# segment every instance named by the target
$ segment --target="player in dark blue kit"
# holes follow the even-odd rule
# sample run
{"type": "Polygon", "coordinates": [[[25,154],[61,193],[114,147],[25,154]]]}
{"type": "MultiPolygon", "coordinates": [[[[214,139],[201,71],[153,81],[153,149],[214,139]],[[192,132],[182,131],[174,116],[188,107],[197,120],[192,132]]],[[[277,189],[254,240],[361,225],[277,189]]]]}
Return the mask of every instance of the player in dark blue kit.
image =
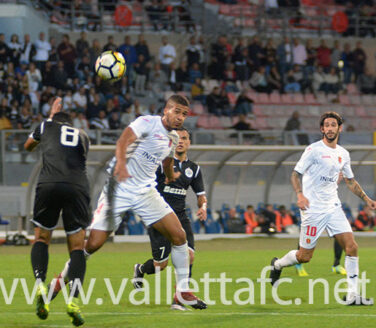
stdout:
{"type": "MultiPolygon", "coordinates": [[[[196,214],[200,220],[206,220],[207,213],[207,197],[206,199],[202,175],[200,168],[197,164],[189,160],[187,156],[187,151],[190,145],[190,139],[189,132],[184,128],[176,132],[179,134],[179,142],[175,152],[174,165],[174,170],[180,176],[173,182],[169,184],[163,172],[163,168],[161,165],[157,171],[157,188],[163,197],[172,208],[178,217],[186,234],[188,243],[190,259],[190,270],[189,277],[191,277],[192,267],[194,259],[194,238],[190,221],[186,214],[186,194],[190,185],[196,194],[199,209],[196,214]]],[[[135,264],[134,269],[134,277],[133,284],[135,288],[143,288],[142,278],[146,274],[154,274],[157,266],[161,270],[165,269],[168,263],[168,259],[171,251],[171,243],[160,233],[152,227],[148,229],[151,245],[153,258],[148,260],[142,264],[135,264]]],[[[185,310],[184,306],[174,298],[173,309],[185,310]]],[[[205,309],[207,304],[203,303],[201,309],[205,309]]]]}
{"type": "MultiPolygon", "coordinates": [[[[28,138],[23,147],[30,152],[37,146],[41,149],[42,161],[42,167],[39,177],[35,197],[33,222],[35,226],[35,241],[31,253],[31,259],[34,276],[38,281],[36,314],[41,319],[47,319],[49,311],[49,305],[47,299],[48,289],[44,282],[46,278],[48,263],[48,246],[51,240],[52,232],[57,225],[61,212],[65,231],[67,235],[68,248],[70,255],[71,264],[68,274],[70,288],[77,278],[82,285],[86,269],[86,262],[83,249],[84,245],[85,230],[90,223],[91,216],[90,211],[89,185],[86,173],[86,161],[89,144],[89,139],[85,131],[74,128],[70,115],[61,111],[61,98],[57,98],[51,107],[51,114],[48,120],[42,122],[28,138]]],[[[75,290],[71,301],[67,305],[67,313],[71,318],[74,325],[79,326],[83,324],[84,320],[78,305],[78,289],[75,290]]]]}

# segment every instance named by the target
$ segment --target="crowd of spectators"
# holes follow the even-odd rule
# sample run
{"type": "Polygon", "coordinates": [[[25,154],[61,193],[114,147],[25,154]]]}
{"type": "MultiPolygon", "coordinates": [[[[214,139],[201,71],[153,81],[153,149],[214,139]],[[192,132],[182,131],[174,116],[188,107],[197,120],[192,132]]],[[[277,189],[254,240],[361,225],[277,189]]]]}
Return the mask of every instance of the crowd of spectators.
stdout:
{"type": "MultiPolygon", "coordinates": [[[[244,209],[240,206],[233,208],[226,208],[219,212],[219,218],[225,232],[234,233],[245,233],[249,234],[256,233],[264,233],[268,234],[279,233],[299,233],[300,217],[298,209],[295,205],[292,211],[288,209],[284,205],[260,204],[256,210],[253,205],[249,205],[244,209]]],[[[376,217],[374,212],[369,206],[364,205],[359,211],[355,218],[347,212],[348,219],[352,227],[353,231],[373,231],[376,226],[376,217]]]]}
{"type": "MultiPolygon", "coordinates": [[[[88,43],[86,32],[82,32],[79,39],[73,45],[68,35],[64,35],[60,44],[52,36],[48,41],[42,32],[37,40],[31,40],[27,33],[21,41],[17,35],[0,35],[0,128],[27,128],[47,115],[53,97],[57,95],[63,98],[64,110],[71,112],[76,126],[88,129],[121,129],[137,116],[157,113],[162,104],[165,91],[184,92],[194,101],[205,105],[209,113],[219,116],[239,116],[243,118],[252,113],[253,100],[247,95],[250,88],[257,92],[304,93],[316,93],[321,92],[337,94],[344,91],[346,84],[355,82],[362,93],[375,93],[375,76],[366,68],[367,56],[359,40],[353,49],[348,42],[342,45],[336,40],[331,48],[322,39],[318,47],[313,46],[313,41],[284,38],[277,46],[271,38],[263,42],[256,36],[248,40],[239,37],[235,42],[222,35],[213,44],[208,44],[203,37],[192,36],[182,58],[177,58],[177,52],[166,36],[162,36],[158,53],[151,53],[143,35],[139,35],[136,43],[132,43],[130,37],[126,35],[122,44],[116,44],[113,37],[109,35],[106,44],[102,45],[95,39],[88,43]],[[105,84],[94,73],[94,63],[99,54],[106,50],[117,50],[123,54],[127,63],[126,75],[115,84],[105,84]]],[[[239,129],[244,129],[245,125],[241,123],[239,129]]]]}

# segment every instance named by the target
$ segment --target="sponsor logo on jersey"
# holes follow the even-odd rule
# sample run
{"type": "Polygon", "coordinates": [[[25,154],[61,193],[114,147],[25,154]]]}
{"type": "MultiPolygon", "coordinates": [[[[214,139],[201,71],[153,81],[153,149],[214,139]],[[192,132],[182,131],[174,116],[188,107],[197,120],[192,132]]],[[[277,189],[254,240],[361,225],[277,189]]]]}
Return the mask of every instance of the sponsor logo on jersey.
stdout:
{"type": "Polygon", "coordinates": [[[340,164],[342,161],[342,159],[339,155],[338,160],[340,164]]]}
{"type": "Polygon", "coordinates": [[[178,188],[174,188],[169,186],[165,186],[163,190],[163,192],[173,194],[179,195],[183,195],[185,196],[187,192],[185,189],[178,188]]]}
{"type": "Polygon", "coordinates": [[[185,171],[185,175],[189,178],[191,178],[193,176],[193,172],[192,169],[188,168],[186,168],[185,171]]]}
{"type": "Polygon", "coordinates": [[[142,154],[142,156],[148,160],[149,161],[155,164],[159,164],[159,160],[154,156],[145,151],[142,154]]]}
{"type": "Polygon", "coordinates": [[[320,179],[320,181],[329,182],[337,182],[337,179],[334,177],[329,177],[321,176],[320,179]]]}
{"type": "Polygon", "coordinates": [[[311,239],[309,238],[307,238],[306,241],[307,244],[310,244],[311,243],[311,239]]]}
{"type": "Polygon", "coordinates": [[[155,134],[154,133],[154,137],[159,138],[157,139],[163,140],[164,138],[164,136],[163,135],[155,134]]]}
{"type": "Polygon", "coordinates": [[[322,157],[320,158],[325,159],[329,159],[332,157],[329,155],[322,155],[322,157]]]}

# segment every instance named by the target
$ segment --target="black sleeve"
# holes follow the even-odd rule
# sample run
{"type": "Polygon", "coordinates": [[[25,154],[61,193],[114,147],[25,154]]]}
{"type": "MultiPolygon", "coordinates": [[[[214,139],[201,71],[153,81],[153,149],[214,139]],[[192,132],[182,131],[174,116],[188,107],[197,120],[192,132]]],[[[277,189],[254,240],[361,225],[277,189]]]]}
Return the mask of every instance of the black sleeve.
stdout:
{"type": "Polygon", "coordinates": [[[38,125],[35,129],[29,136],[30,137],[34,139],[35,141],[40,142],[41,138],[41,127],[43,123],[44,125],[44,122],[42,122],[42,123],[38,125]]]}
{"type": "Polygon", "coordinates": [[[84,130],[80,129],[80,135],[82,144],[84,151],[86,157],[89,149],[90,144],[90,140],[87,134],[84,130]]]}
{"type": "Polygon", "coordinates": [[[205,190],[203,180],[202,174],[199,166],[197,166],[197,170],[196,171],[193,180],[192,178],[191,186],[195,193],[199,196],[205,194],[205,190]]]}
{"type": "Polygon", "coordinates": [[[163,166],[161,165],[157,168],[156,173],[156,179],[157,183],[163,182],[165,179],[165,177],[163,171],[163,166]]]}

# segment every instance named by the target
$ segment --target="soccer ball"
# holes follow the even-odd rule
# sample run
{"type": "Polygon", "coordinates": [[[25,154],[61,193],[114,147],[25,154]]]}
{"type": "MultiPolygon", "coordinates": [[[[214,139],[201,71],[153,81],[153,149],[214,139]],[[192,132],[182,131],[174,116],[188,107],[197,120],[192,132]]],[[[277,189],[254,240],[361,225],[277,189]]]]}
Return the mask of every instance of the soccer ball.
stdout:
{"type": "Polygon", "coordinates": [[[96,74],[103,80],[113,82],[119,80],[125,73],[126,69],[126,65],[125,60],[122,54],[118,52],[114,51],[106,51],[101,54],[96,60],[95,69],[96,74]]]}

